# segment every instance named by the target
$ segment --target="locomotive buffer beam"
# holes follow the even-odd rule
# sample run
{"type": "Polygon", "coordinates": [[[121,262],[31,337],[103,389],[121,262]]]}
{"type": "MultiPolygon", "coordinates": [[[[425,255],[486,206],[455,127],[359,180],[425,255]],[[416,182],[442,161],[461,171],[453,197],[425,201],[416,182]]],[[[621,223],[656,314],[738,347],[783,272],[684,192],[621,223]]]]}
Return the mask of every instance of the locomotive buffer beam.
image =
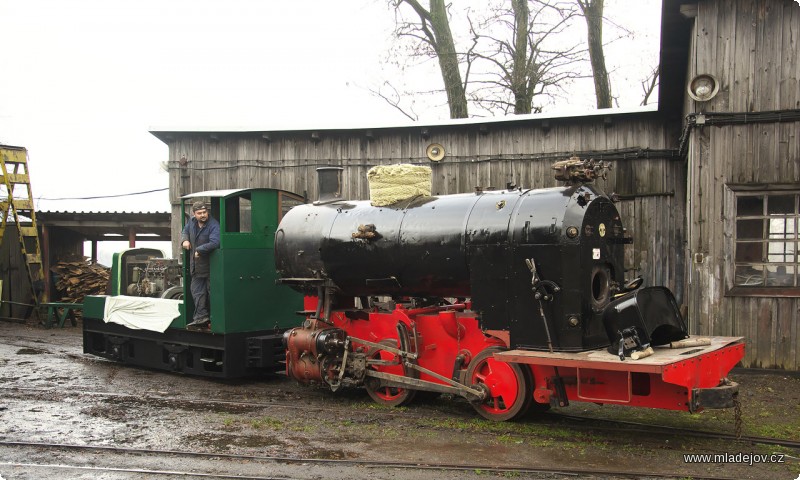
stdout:
{"type": "MultiPolygon", "coordinates": [[[[484,400],[487,394],[485,390],[468,387],[448,379],[453,386],[440,384],[432,382],[408,377],[400,375],[386,373],[368,369],[365,376],[380,379],[382,386],[408,388],[412,388],[418,390],[431,391],[441,393],[455,394],[465,398],[471,402],[479,402],[484,400]]],[[[422,369],[428,373],[428,369],[422,369]]]]}

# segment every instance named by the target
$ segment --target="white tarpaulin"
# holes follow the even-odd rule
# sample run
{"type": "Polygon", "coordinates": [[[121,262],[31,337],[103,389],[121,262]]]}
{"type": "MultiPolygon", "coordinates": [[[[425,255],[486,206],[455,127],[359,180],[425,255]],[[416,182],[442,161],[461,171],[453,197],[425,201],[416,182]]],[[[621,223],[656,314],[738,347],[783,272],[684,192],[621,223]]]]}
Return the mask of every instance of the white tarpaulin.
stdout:
{"type": "Polygon", "coordinates": [[[132,329],[140,329],[163,332],[167,329],[174,319],[180,315],[179,308],[182,300],[178,300],[142,297],[122,296],[110,296],[105,299],[104,321],[120,324],[132,329]]]}

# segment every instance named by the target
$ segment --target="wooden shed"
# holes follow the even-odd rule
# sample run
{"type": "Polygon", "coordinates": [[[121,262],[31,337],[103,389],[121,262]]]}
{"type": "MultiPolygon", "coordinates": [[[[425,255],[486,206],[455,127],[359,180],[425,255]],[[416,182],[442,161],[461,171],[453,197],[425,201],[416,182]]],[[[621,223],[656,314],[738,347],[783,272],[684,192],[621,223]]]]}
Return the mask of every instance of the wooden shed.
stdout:
{"type": "Polygon", "coordinates": [[[127,240],[129,248],[134,248],[137,241],[170,241],[170,214],[165,212],[87,212],[43,211],[36,214],[41,226],[41,238],[43,261],[46,273],[45,292],[46,298],[57,301],[50,267],[62,259],[82,256],[84,252],[84,242],[89,242],[91,246],[90,259],[93,264],[98,262],[98,242],[127,240]]]}
{"type": "MultiPolygon", "coordinates": [[[[39,229],[43,265],[45,273],[44,297],[50,301],[60,300],[55,289],[55,283],[50,268],[60,261],[81,258],[84,253],[84,242],[91,242],[91,262],[97,263],[97,242],[126,240],[131,248],[135,247],[137,241],[170,241],[170,214],[165,212],[93,212],[41,211],[36,213],[39,229]]],[[[2,284],[0,291],[0,318],[25,319],[31,314],[31,309],[26,305],[32,302],[31,289],[20,248],[15,224],[8,224],[4,240],[0,244],[0,280],[2,284]]]]}
{"type": "Polygon", "coordinates": [[[699,102],[688,95],[684,97],[688,181],[687,220],[687,303],[695,332],[706,334],[746,336],[748,344],[746,366],[800,370],[800,279],[798,269],[798,231],[800,188],[800,27],[800,5],[792,0],[704,0],[681,8],[693,23],[686,83],[717,93],[699,102]]]}
{"type": "MultiPolygon", "coordinates": [[[[3,240],[0,244],[0,319],[25,319],[31,311],[27,304],[32,303],[32,293],[24,258],[19,244],[17,226],[9,222],[3,240]]],[[[23,227],[30,226],[30,223],[22,224],[23,227]]]]}
{"type": "Polygon", "coordinates": [[[613,171],[600,187],[619,196],[618,206],[634,243],[626,251],[626,277],[642,275],[648,285],[667,285],[687,311],[691,333],[747,336],[748,348],[744,366],[800,370],[798,347],[800,280],[797,264],[800,181],[800,101],[797,38],[800,33],[800,7],[792,0],[703,0],[695,2],[664,0],[662,16],[661,80],[658,108],[596,111],[576,116],[527,115],[492,119],[472,119],[397,126],[366,125],[360,128],[205,130],[156,129],[151,132],[168,145],[173,239],[180,230],[179,197],[196,191],[233,188],[272,187],[300,193],[312,200],[317,196],[315,169],[321,166],[344,166],[344,197],[358,199],[368,198],[366,171],[374,165],[404,163],[427,165],[433,169],[433,194],[444,194],[473,191],[476,187],[505,187],[508,183],[535,188],[557,185],[550,169],[552,162],[574,155],[614,161],[613,171]],[[713,98],[695,101],[687,94],[689,82],[701,93],[719,86],[713,98]],[[446,153],[440,161],[431,161],[425,151],[434,144],[446,153]],[[763,238],[752,238],[758,221],[762,222],[763,238]],[[783,220],[781,238],[772,231],[783,220]],[[749,236],[737,238],[738,224],[749,236]],[[749,269],[762,273],[758,284],[749,269]],[[763,212],[754,214],[760,197],[763,212]],[[773,253],[775,243],[782,245],[780,254],[773,253]]]}

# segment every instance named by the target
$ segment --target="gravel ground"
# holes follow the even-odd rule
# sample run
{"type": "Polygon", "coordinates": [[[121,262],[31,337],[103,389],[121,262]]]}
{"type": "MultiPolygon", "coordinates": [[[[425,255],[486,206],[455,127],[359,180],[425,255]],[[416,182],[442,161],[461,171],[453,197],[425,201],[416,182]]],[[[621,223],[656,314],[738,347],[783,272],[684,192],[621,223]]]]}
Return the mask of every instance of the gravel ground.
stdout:
{"type": "MultiPolygon", "coordinates": [[[[546,414],[531,414],[519,422],[497,424],[482,420],[465,401],[438,396],[396,410],[375,405],[363,391],[349,391],[335,394],[298,385],[282,377],[233,381],[218,381],[124,366],[82,354],[80,327],[46,330],[36,326],[0,322],[0,479],[79,478],[187,478],[178,472],[246,478],[456,479],[504,477],[525,478],[576,478],[572,475],[533,472],[585,469],[595,472],[590,478],[632,478],[605,472],[629,472],[635,478],[646,478],[648,473],[684,478],[797,479],[800,475],[800,451],[748,443],[658,435],[582,425],[546,414]],[[684,453],[741,454],[783,454],[784,463],[749,464],[683,463],[684,453]],[[380,468],[357,462],[388,461],[406,464],[433,463],[467,466],[465,470],[432,471],[416,468],[380,468]],[[162,453],[120,452],[15,445],[10,442],[56,443],[71,446],[101,446],[157,450],[162,453]],[[501,472],[485,471],[491,467],[526,469],[501,472]],[[249,455],[248,459],[231,459],[224,455],[249,455]],[[164,451],[206,454],[199,457],[164,451]],[[133,472],[109,469],[139,469],[133,472]]],[[[741,384],[745,434],[800,440],[800,380],[796,376],[735,371],[733,378],[741,384]]],[[[666,425],[732,434],[733,412],[709,411],[694,415],[645,409],[574,404],[561,412],[593,418],[626,419],[650,425],[666,425]]]]}

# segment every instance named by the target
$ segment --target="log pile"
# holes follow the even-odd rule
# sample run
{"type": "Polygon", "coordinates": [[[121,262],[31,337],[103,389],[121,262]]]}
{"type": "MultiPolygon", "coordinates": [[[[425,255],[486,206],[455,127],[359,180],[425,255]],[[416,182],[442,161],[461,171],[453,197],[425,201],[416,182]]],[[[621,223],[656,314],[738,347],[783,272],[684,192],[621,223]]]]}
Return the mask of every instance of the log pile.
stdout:
{"type": "Polygon", "coordinates": [[[83,260],[60,261],[50,269],[56,281],[56,289],[60,292],[62,297],[59,301],[69,303],[82,303],[85,295],[104,295],[106,291],[110,276],[110,269],[98,264],[93,264],[85,256],[83,260]]]}

